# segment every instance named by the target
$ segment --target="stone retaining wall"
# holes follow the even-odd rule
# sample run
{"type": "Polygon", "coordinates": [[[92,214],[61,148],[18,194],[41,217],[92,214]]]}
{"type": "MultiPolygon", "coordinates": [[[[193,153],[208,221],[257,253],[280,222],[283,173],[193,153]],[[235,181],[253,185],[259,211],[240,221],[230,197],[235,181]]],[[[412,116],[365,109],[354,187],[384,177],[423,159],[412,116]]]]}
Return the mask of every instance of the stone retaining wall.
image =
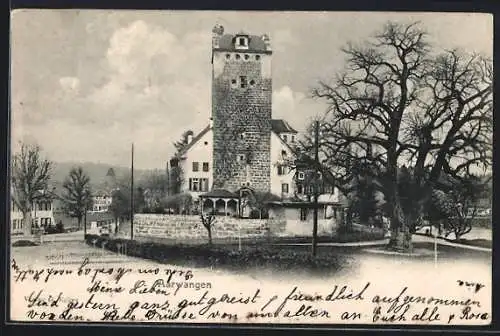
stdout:
{"type": "MultiPolygon", "coordinates": [[[[135,214],[134,219],[135,237],[142,237],[191,239],[207,238],[207,231],[202,224],[200,216],[185,215],[135,214]]],[[[215,238],[248,238],[265,237],[271,235],[284,235],[286,228],[286,221],[278,219],[240,219],[232,217],[217,216],[212,229],[212,237],[215,238]]]]}

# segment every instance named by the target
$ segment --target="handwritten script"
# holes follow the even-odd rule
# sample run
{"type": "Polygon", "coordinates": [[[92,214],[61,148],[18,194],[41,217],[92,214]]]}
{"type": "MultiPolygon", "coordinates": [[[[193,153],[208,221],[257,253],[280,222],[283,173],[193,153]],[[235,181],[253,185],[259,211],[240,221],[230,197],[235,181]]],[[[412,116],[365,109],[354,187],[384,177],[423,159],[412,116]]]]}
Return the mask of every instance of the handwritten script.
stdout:
{"type": "Polygon", "coordinates": [[[125,264],[115,265],[92,264],[85,258],[80,263],[71,265],[51,265],[47,267],[33,268],[24,267],[12,259],[11,265],[13,320],[55,321],[162,322],[267,323],[396,323],[407,324],[488,324],[491,319],[490,307],[482,302],[479,296],[487,285],[481,283],[460,279],[448,286],[455,286],[456,296],[429,295],[409,286],[388,289],[373,282],[365,282],[360,284],[338,283],[323,283],[317,287],[295,285],[291,286],[277,285],[273,287],[267,283],[260,283],[238,287],[222,277],[212,277],[202,276],[193,270],[168,267],[154,267],[134,268],[125,264]]]}

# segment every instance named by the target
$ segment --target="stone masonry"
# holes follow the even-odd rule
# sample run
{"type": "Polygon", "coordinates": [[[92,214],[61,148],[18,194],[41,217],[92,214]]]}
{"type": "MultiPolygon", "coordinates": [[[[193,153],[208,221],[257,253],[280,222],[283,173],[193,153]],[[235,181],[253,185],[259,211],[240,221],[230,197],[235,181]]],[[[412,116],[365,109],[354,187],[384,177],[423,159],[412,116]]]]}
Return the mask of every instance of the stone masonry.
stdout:
{"type": "Polygon", "coordinates": [[[219,38],[234,43],[239,38],[240,34],[230,35],[223,35],[223,30],[214,31],[212,54],[212,64],[213,68],[212,91],[213,149],[214,188],[223,188],[231,191],[235,191],[243,186],[249,186],[255,190],[270,191],[270,157],[272,82],[270,71],[271,51],[260,47],[268,45],[268,38],[250,35],[241,35],[247,38],[248,48],[241,50],[227,43],[223,46],[219,44],[219,38]]]}
{"type": "MultiPolygon", "coordinates": [[[[207,231],[203,226],[199,216],[189,215],[170,215],[148,214],[137,214],[134,216],[135,228],[135,236],[139,238],[164,238],[175,239],[204,240],[207,236],[207,231]]],[[[286,222],[281,219],[239,219],[231,217],[217,216],[212,229],[213,238],[235,239],[242,238],[264,238],[272,236],[281,236],[286,235],[286,222]]]]}

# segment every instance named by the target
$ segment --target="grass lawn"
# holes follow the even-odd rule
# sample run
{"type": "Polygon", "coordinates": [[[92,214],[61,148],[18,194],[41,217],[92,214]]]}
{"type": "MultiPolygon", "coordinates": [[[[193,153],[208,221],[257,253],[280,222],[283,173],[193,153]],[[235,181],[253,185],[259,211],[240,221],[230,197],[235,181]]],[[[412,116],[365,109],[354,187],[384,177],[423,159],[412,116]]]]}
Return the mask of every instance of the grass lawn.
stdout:
{"type": "Polygon", "coordinates": [[[114,252],[120,251],[130,256],[146,259],[166,264],[170,264],[188,267],[217,268],[235,271],[248,270],[260,268],[271,269],[275,271],[305,271],[318,274],[331,274],[337,272],[348,264],[347,258],[338,250],[326,249],[319,249],[316,258],[312,257],[311,247],[301,248],[290,246],[286,247],[252,243],[238,244],[230,243],[209,245],[205,243],[199,244],[179,244],[178,240],[175,244],[167,244],[159,242],[116,239],[91,235],[87,235],[86,241],[89,246],[103,247],[108,250],[114,252]],[[126,250],[122,247],[126,244],[126,250]]]}
{"type": "Polygon", "coordinates": [[[458,240],[448,240],[451,242],[457,243],[459,244],[471,246],[482,247],[491,249],[493,244],[491,240],[483,239],[460,239],[458,240]]]}

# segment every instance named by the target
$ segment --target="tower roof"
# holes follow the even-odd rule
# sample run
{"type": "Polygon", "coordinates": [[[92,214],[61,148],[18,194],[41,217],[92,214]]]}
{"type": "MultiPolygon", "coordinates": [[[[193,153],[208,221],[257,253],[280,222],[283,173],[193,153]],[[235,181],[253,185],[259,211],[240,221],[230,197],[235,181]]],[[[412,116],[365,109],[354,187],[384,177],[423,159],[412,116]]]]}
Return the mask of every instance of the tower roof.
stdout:
{"type": "Polygon", "coordinates": [[[239,34],[225,34],[220,37],[219,44],[218,48],[214,48],[217,50],[228,51],[241,51],[240,49],[236,49],[234,43],[234,38],[238,36],[244,35],[248,37],[249,40],[248,49],[244,50],[247,52],[271,53],[262,37],[255,35],[251,35],[243,33],[239,34]]]}

